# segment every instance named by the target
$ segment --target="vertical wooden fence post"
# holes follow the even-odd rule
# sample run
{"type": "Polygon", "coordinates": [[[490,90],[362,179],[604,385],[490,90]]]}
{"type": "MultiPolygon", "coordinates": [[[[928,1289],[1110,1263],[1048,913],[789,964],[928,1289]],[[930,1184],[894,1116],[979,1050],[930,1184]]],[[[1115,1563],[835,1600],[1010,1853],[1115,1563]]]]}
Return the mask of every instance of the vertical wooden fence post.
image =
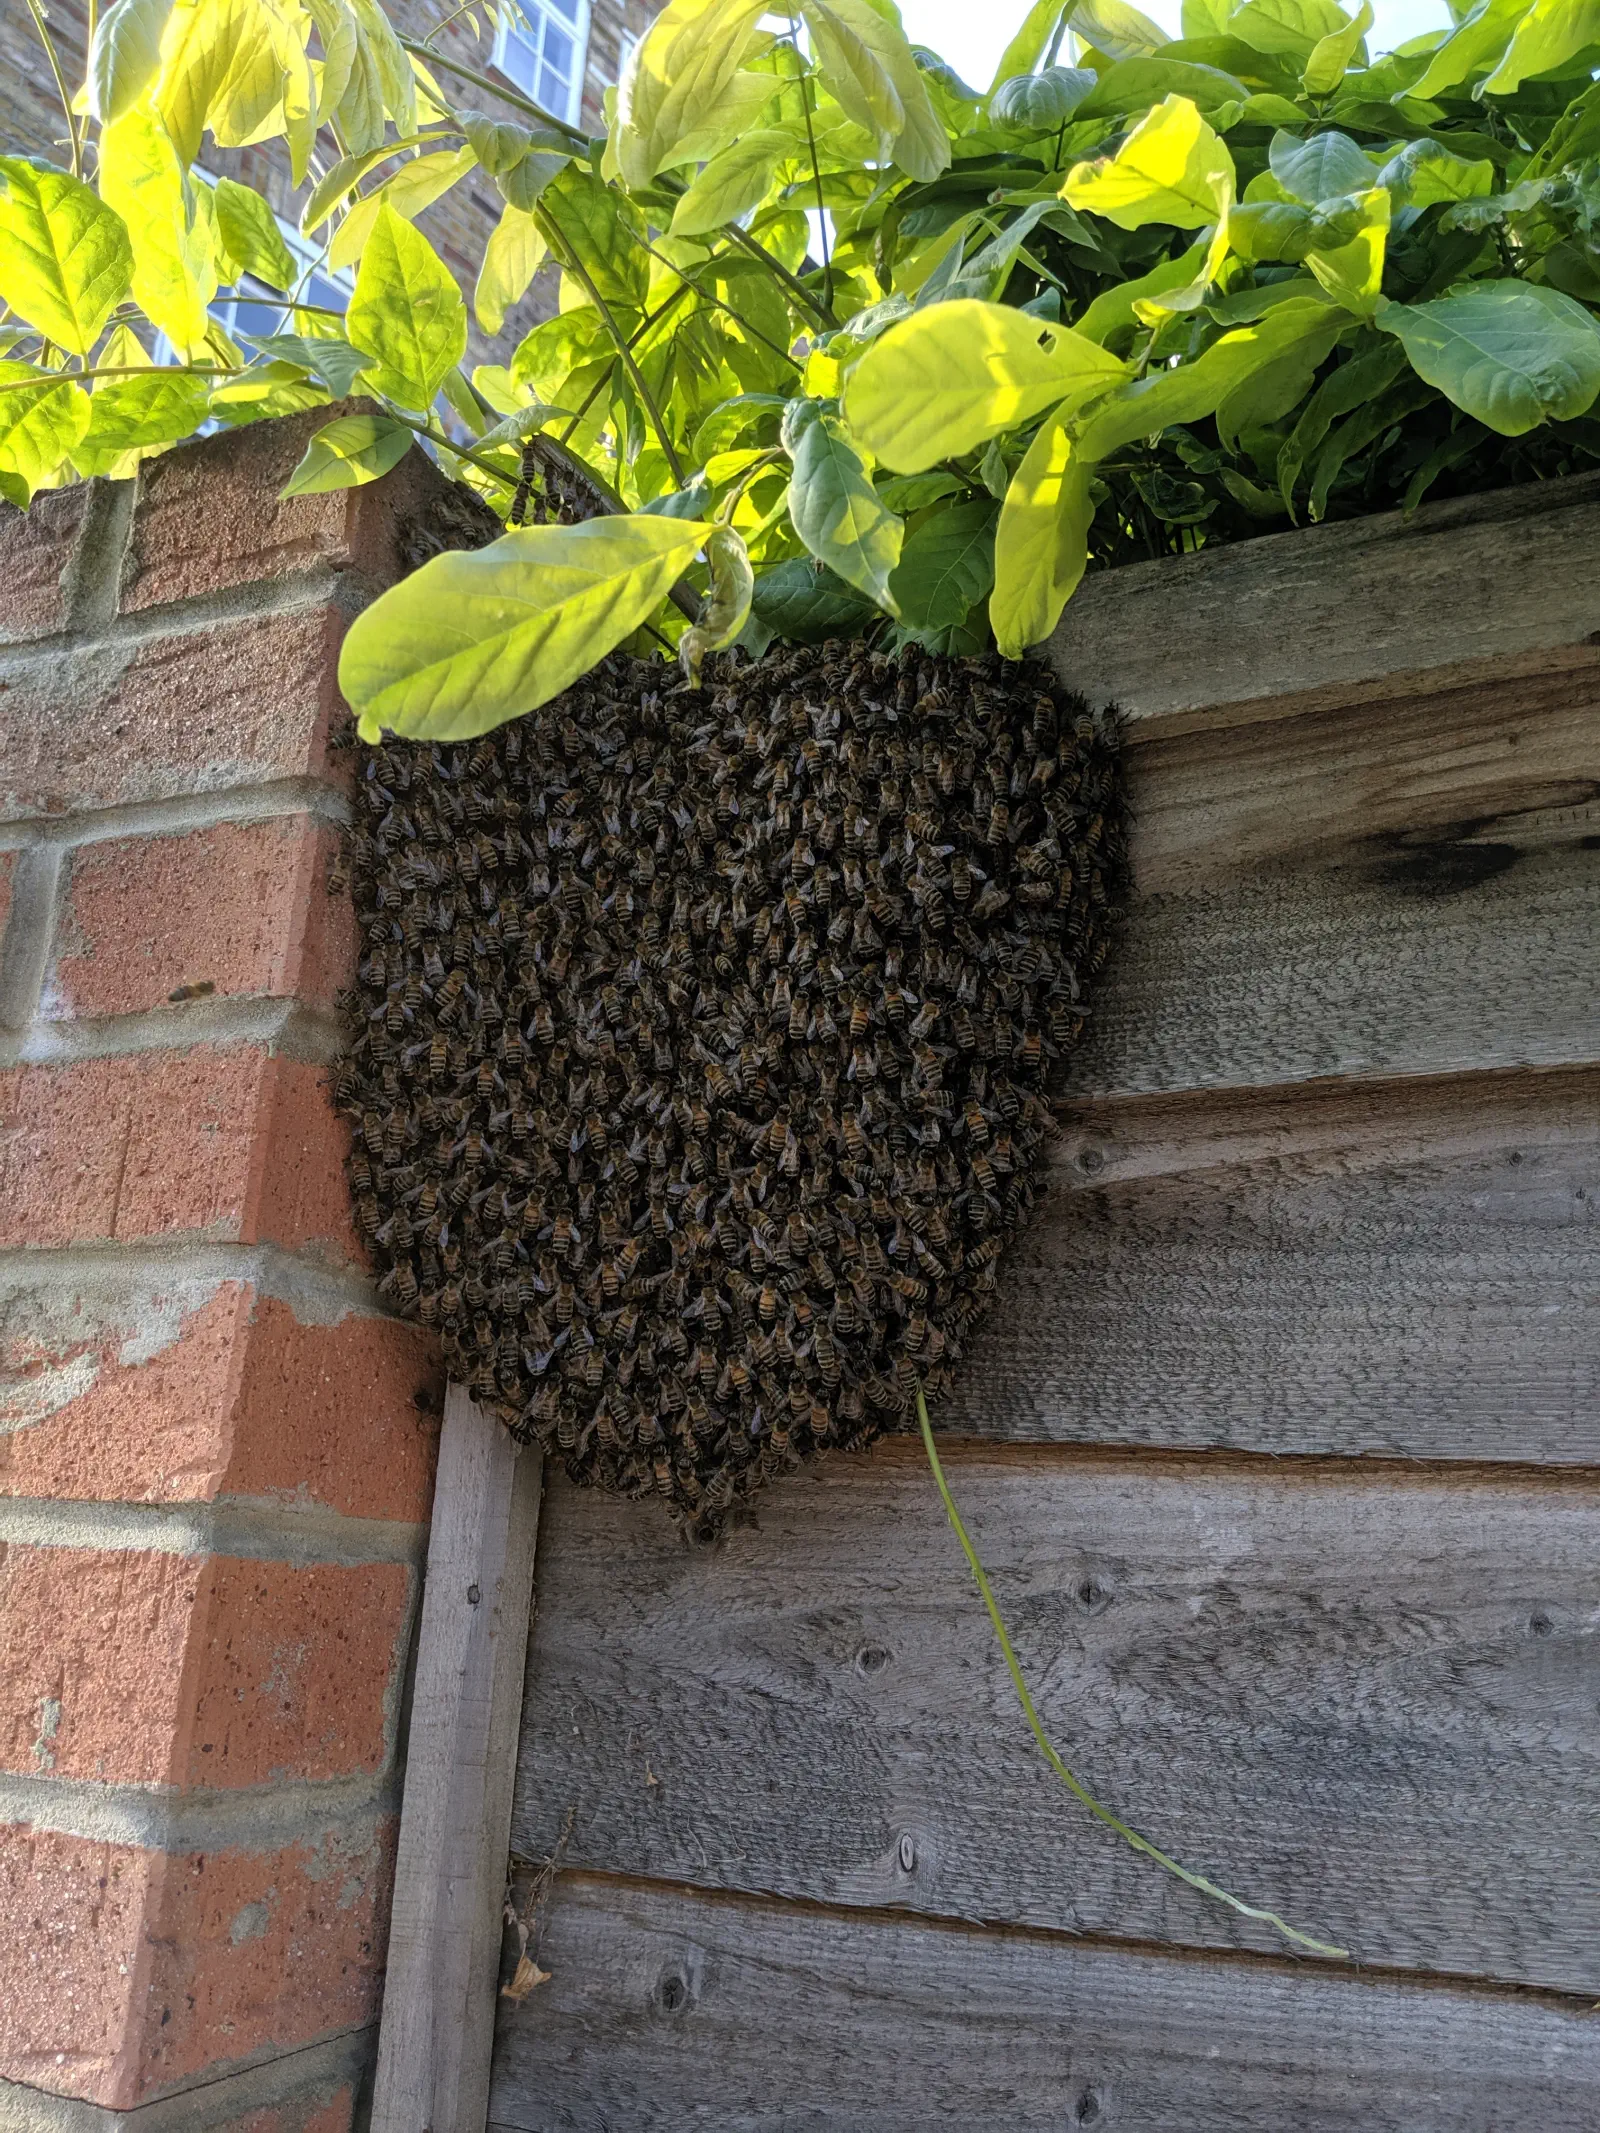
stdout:
{"type": "Polygon", "coordinates": [[[372,2123],[373,2133],[482,2133],[487,2113],[498,1950],[540,1496],[540,1454],[520,1447],[454,1384],[446,1402],[417,1661],[372,2123]]]}

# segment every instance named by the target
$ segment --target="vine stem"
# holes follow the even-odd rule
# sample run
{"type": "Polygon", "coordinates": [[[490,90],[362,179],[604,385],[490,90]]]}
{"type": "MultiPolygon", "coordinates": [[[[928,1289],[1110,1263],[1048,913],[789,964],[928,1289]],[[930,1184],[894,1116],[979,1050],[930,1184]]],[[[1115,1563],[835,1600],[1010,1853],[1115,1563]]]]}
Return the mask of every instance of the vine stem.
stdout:
{"type": "Polygon", "coordinates": [[[799,84],[818,213],[818,234],[823,256],[823,276],[822,307],[831,312],[833,291],[831,248],[828,233],[824,190],[814,135],[810,73],[799,47],[797,18],[791,13],[788,18],[790,45],[801,68],[799,84]]]}
{"type": "Polygon", "coordinates": [[[919,1386],[916,1405],[923,1443],[944,1508],[971,1570],[997,1638],[1021,1708],[1040,1749],[1053,1771],[1087,1810],[1128,1845],[1189,1886],[1231,1908],[1241,1916],[1269,1925],[1294,1945],[1316,1955],[1343,1961],[1350,1961],[1349,1951],[1319,1940],[1288,1923],[1276,1913],[1248,1903],[1180,1864],[1128,1825],[1092,1795],[1060,1757],[1041,1722],[979,1556],[965,1528],[950,1491],[938,1455],[923,1392],[919,1386]]]}
{"type": "Polygon", "coordinates": [[[66,119],[71,153],[72,176],[82,179],[82,144],[72,105],[55,46],[39,0],[27,0],[28,9],[48,60],[66,119]]]}
{"type": "Polygon", "coordinates": [[[561,263],[576,275],[601,317],[621,359],[651,419],[677,488],[686,486],[685,470],[671,439],[662,414],[633,353],[631,339],[625,335],[589,271],[552,216],[541,204],[533,212],[561,263]]]}

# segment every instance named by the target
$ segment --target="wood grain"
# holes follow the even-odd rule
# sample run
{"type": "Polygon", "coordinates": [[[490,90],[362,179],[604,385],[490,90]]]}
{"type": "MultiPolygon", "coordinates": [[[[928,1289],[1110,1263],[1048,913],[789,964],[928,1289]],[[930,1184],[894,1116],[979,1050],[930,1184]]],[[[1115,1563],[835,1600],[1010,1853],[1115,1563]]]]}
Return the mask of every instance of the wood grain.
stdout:
{"type": "Polygon", "coordinates": [[[495,2006],[495,1977],[540,1498],[540,1457],[523,1450],[456,1385],[450,1385],[442,1432],[409,1739],[372,2120],[373,2133],[482,2133],[487,2105],[495,2006]]]}
{"type": "Polygon", "coordinates": [[[937,1421],[949,1432],[1015,1440],[1600,1465],[1600,1069],[1523,1074],[1067,1106],[1043,1203],[1005,1261],[997,1299],[937,1421]]]}
{"type": "Polygon", "coordinates": [[[1600,476],[1589,475],[1422,506],[1409,521],[1399,512],[1291,532],[1090,576],[1068,604],[1049,649],[1065,680],[1096,702],[1117,701],[1134,720],[1159,719],[1170,728],[1236,723],[1240,718],[1459,685],[1489,674],[1503,682],[1526,675],[1600,667],[1594,639],[1600,631],[1600,476]]]}
{"type": "Polygon", "coordinates": [[[1424,1989],[1272,1964],[1174,1960],[1038,1934],[977,1932],[765,1904],[718,1902],[683,1891],[562,1879],[540,1954],[553,1976],[525,2004],[502,2012],[490,2124],[534,2133],[669,2133],[922,2133],[936,2125],[977,2133],[1333,2133],[1587,2133],[1600,2119],[1600,2021],[1564,2005],[1456,1989],[1424,1989]]]}
{"type": "MultiPolygon", "coordinates": [[[[951,1478],[1058,1746],[1094,1789],[1188,1864],[1373,1963],[1593,1992],[1600,1988],[1600,1650],[1600,1517],[1592,1491],[1558,1479],[1452,1480],[1401,1469],[971,1449],[950,1454],[951,1478]]],[[[1139,1861],[1068,1798],[1035,1752],[917,1446],[898,1440],[787,1481],[713,1551],[687,1549],[653,1504],[614,1502],[558,1484],[549,1493],[513,1825],[519,1852],[544,1855],[574,1808],[570,1862],[631,1875],[1201,1946],[1274,1947],[1273,1938],[1139,1861]]]]}
{"type": "Polygon", "coordinates": [[[1600,988],[1595,981],[1595,943],[1600,934],[1600,850],[1578,845],[1522,853],[1495,845],[1435,857],[1388,854],[1318,871],[1282,869],[1188,892],[1151,894],[1136,901],[1093,1006],[1083,1047],[1071,1063],[1068,1086],[1075,1095],[1111,1096],[1208,1088],[1268,1087],[1338,1077],[1449,1073],[1600,1061],[1600,988]]]}

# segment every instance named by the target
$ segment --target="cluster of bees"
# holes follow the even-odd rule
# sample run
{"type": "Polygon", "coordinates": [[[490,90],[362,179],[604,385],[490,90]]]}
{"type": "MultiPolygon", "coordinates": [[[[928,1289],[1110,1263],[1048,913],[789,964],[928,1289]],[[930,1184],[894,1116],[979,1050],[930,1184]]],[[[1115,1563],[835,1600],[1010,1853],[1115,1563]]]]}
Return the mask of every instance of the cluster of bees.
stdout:
{"type": "Polygon", "coordinates": [[[660,1496],[691,1529],[713,1532],[735,1501],[814,1450],[862,1446],[945,1386],[994,1287],[1003,1242],[1029,1212],[1048,1126],[1047,1077],[1082,1029],[1088,985],[1105,957],[1124,855],[1115,721],[1060,696],[1043,667],[838,644],[710,660],[698,691],[661,666],[613,656],[555,703],[480,740],[452,745],[387,744],[364,752],[352,861],[364,944],[337,1098],[356,1126],[350,1169],[359,1221],[392,1307],[438,1329],[452,1374],[516,1433],[559,1454],[576,1480],[660,1496]]]}

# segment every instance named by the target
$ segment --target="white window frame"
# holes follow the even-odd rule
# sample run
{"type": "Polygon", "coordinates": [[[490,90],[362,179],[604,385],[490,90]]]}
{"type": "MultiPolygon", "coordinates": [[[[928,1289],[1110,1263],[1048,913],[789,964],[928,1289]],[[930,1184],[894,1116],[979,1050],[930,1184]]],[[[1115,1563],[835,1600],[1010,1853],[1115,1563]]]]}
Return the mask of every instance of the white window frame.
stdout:
{"type": "Polygon", "coordinates": [[[537,87],[537,59],[534,67],[535,83],[531,88],[506,62],[512,44],[528,49],[532,42],[530,31],[547,16],[562,33],[572,36],[575,48],[574,77],[569,89],[567,109],[553,110],[552,115],[574,125],[580,117],[587,66],[591,21],[590,0],[578,0],[576,16],[571,22],[545,0],[514,0],[525,22],[514,20],[510,6],[503,4],[499,10],[492,64],[509,82],[540,103],[537,87]]]}

